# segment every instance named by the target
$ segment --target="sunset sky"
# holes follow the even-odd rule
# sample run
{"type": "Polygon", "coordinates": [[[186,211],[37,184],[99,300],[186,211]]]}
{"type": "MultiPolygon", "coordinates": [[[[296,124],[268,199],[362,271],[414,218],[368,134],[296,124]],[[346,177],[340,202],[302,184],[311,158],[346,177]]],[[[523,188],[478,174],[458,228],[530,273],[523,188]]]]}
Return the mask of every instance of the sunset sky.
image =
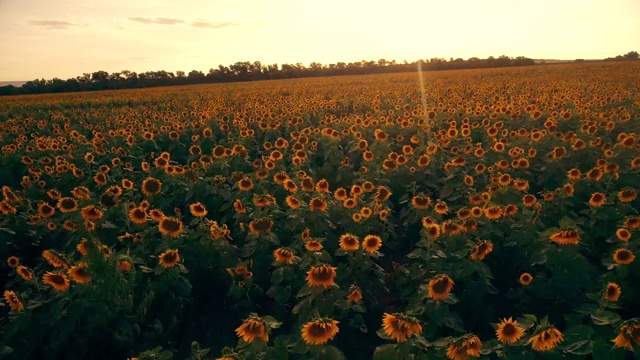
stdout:
{"type": "Polygon", "coordinates": [[[492,55],[525,56],[537,59],[601,59],[640,50],[640,0],[482,0],[420,0],[416,1],[336,0],[315,1],[299,0],[129,0],[0,0],[0,81],[13,81],[76,77],[86,72],[131,70],[138,72],[163,70],[170,71],[203,71],[241,61],[260,61],[264,64],[302,63],[308,66],[310,62],[330,63],[380,59],[410,61],[435,57],[467,59],[474,56],[484,58],[492,55]]]}

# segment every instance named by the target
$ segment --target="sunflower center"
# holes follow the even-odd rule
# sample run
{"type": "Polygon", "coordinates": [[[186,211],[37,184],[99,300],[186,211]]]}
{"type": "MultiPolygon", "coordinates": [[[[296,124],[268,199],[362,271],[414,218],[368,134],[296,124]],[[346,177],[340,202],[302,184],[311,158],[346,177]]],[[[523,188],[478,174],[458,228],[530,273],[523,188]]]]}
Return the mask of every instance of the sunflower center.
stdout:
{"type": "Polygon", "coordinates": [[[49,279],[51,282],[57,285],[64,285],[65,283],[65,282],[64,278],[60,275],[55,274],[57,275],[52,275],[49,279]]]}
{"type": "Polygon", "coordinates": [[[159,189],[159,184],[158,182],[154,180],[149,180],[145,185],[145,190],[150,193],[154,193],[158,191],[159,189]]]}
{"type": "Polygon", "coordinates": [[[169,253],[168,253],[163,256],[163,260],[168,263],[171,263],[175,261],[176,259],[176,254],[175,254],[171,252],[169,253]]]}
{"type": "Polygon", "coordinates": [[[439,294],[443,294],[447,292],[448,286],[448,281],[445,277],[441,279],[437,280],[434,284],[432,288],[435,293],[439,294]]]}
{"type": "Polygon", "coordinates": [[[172,231],[177,231],[180,229],[179,224],[178,222],[168,219],[170,220],[165,220],[163,224],[163,228],[169,231],[174,232],[172,231]]]}
{"type": "Polygon", "coordinates": [[[312,338],[321,338],[325,336],[326,332],[325,328],[322,323],[313,323],[308,329],[308,335],[312,338]]]}
{"type": "Polygon", "coordinates": [[[75,202],[71,199],[65,199],[61,202],[61,206],[65,209],[73,209],[75,206],[75,202]]]}
{"type": "Polygon", "coordinates": [[[624,261],[624,260],[628,260],[630,257],[630,253],[628,251],[624,250],[622,251],[620,251],[617,256],[618,259],[624,261]]]}
{"type": "Polygon", "coordinates": [[[508,337],[511,336],[515,335],[516,331],[515,325],[508,323],[506,324],[505,324],[502,331],[503,335],[508,337]]]}
{"type": "Polygon", "coordinates": [[[316,280],[321,281],[326,281],[331,279],[333,274],[333,273],[330,268],[326,267],[321,267],[323,268],[315,269],[312,273],[313,276],[316,280]]]}
{"type": "Polygon", "coordinates": [[[355,246],[356,244],[356,240],[355,238],[351,236],[346,236],[343,241],[346,246],[355,246]]]}

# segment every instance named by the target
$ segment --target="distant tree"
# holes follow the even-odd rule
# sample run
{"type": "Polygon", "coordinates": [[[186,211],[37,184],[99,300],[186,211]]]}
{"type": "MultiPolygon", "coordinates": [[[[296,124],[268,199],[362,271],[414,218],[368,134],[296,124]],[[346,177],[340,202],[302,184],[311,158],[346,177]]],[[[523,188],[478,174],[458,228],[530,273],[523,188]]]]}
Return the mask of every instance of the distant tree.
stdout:
{"type": "Polygon", "coordinates": [[[623,56],[624,59],[629,60],[637,60],[639,59],[639,55],[637,51],[631,51],[629,52],[623,56]]]}

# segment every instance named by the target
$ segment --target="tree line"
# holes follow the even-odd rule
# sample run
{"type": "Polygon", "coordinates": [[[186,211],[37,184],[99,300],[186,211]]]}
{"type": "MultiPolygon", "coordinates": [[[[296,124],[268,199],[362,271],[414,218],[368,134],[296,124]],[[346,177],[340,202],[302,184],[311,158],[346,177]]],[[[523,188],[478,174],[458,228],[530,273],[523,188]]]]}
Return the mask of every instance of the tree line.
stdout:
{"type": "MultiPolygon", "coordinates": [[[[162,70],[139,73],[127,70],[111,73],[104,71],[97,71],[65,80],[55,78],[50,80],[40,79],[29,81],[19,87],[9,85],[0,87],[0,95],[34,94],[140,88],[160,86],[231,82],[261,80],[329,76],[384,73],[416,71],[417,62],[399,62],[381,59],[377,61],[342,62],[326,65],[314,62],[306,66],[301,63],[291,64],[263,64],[259,61],[245,61],[226,66],[220,65],[216,68],[212,68],[206,73],[195,70],[185,73],[184,71],[170,72],[162,70]]],[[[426,71],[441,70],[468,69],[535,65],[534,60],[523,56],[513,58],[503,55],[496,58],[492,56],[485,59],[474,57],[465,60],[461,58],[447,60],[443,58],[433,58],[422,61],[422,69],[426,71]]],[[[637,60],[637,52],[634,52],[637,60]]]]}

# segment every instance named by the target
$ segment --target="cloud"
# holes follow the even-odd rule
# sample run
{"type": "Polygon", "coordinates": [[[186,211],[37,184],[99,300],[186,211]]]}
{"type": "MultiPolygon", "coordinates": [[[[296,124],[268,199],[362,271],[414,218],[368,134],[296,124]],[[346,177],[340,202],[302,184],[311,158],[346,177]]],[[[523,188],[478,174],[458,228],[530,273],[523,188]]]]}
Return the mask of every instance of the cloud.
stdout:
{"type": "Polygon", "coordinates": [[[202,20],[198,20],[191,23],[190,26],[200,28],[208,28],[215,29],[227,27],[232,26],[237,24],[235,24],[230,22],[214,23],[202,20]]]}
{"type": "Polygon", "coordinates": [[[81,24],[63,20],[35,20],[27,22],[29,25],[43,28],[48,30],[51,29],[64,29],[76,26],[80,26],[81,24]]]}
{"type": "Polygon", "coordinates": [[[185,21],[181,19],[174,18],[158,17],[146,17],[139,16],[135,17],[129,17],[128,20],[144,24],[150,24],[169,25],[173,25],[178,24],[185,23],[185,21]]]}

